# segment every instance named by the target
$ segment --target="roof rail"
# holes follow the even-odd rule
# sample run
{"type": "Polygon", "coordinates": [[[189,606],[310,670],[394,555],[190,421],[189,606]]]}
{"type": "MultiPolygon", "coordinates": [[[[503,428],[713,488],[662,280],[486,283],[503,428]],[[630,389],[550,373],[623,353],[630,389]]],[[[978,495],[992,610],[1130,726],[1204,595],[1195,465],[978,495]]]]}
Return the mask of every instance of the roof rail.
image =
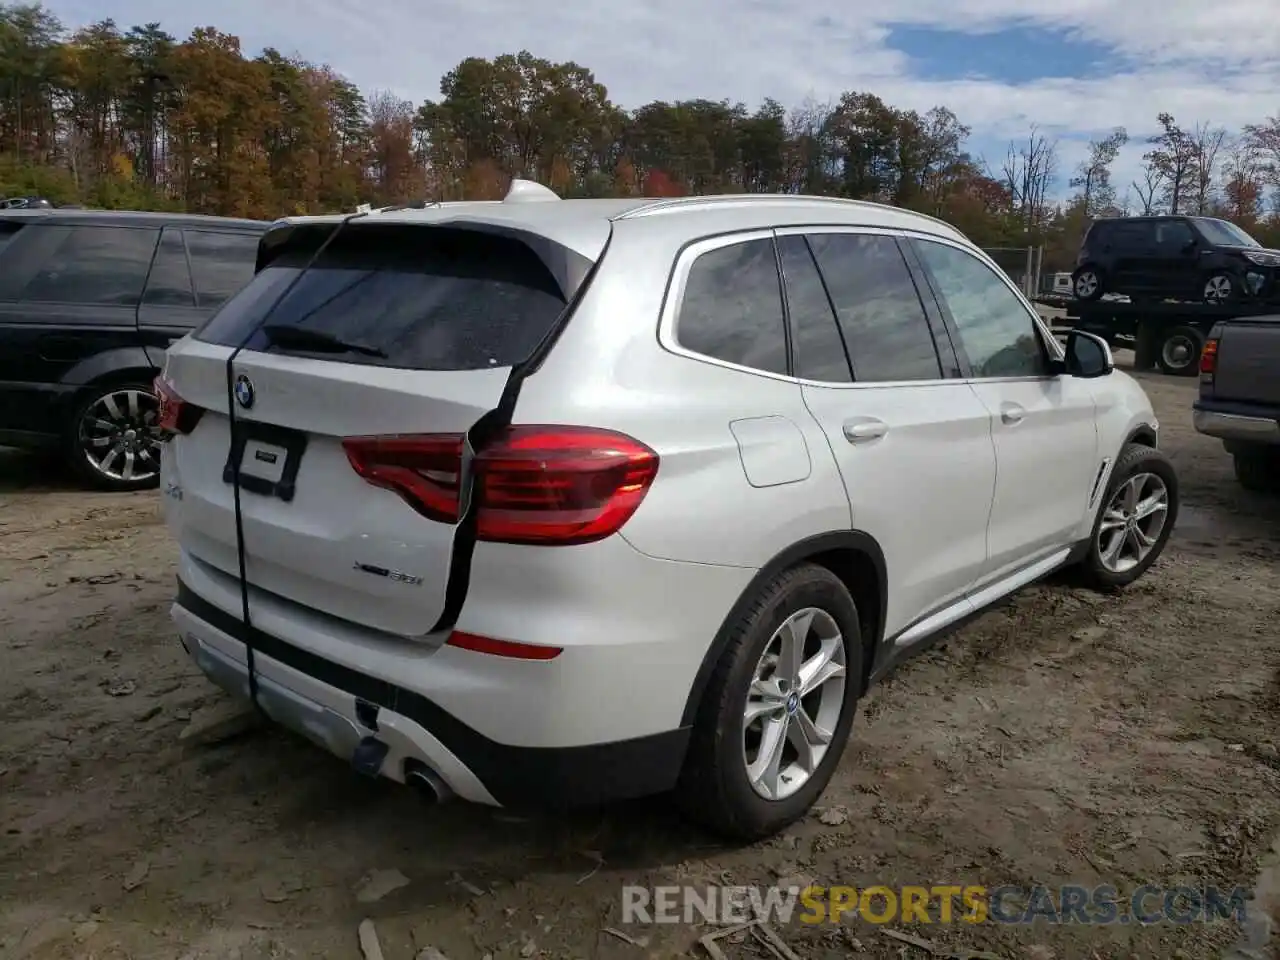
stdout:
{"type": "Polygon", "coordinates": [[[860,208],[885,209],[895,210],[936,223],[952,231],[956,228],[939,218],[908,209],[881,203],[840,197],[802,194],[724,194],[660,199],[655,199],[623,213],[614,218],[620,220],[631,219],[705,206],[746,205],[774,202],[808,202],[824,204],[854,206],[860,208]]]}

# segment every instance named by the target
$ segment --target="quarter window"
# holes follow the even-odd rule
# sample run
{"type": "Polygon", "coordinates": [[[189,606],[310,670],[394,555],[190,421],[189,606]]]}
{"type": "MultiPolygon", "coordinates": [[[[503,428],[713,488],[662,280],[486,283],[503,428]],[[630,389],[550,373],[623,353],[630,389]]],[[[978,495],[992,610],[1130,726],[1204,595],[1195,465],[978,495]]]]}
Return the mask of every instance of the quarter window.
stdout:
{"type": "Polygon", "coordinates": [[[703,253],[693,262],[686,279],[676,327],[676,339],[686,349],[733,364],[778,374],[787,374],[787,355],[780,280],[772,239],[759,239],[736,243],[703,253]]]}
{"type": "Polygon", "coordinates": [[[99,305],[136,306],[141,296],[159,234],[157,229],[88,226],[65,228],[68,232],[17,297],[21,300],[99,305]]]}
{"type": "Polygon", "coordinates": [[[956,247],[929,241],[917,241],[921,257],[932,275],[937,291],[950,313],[974,377],[1044,376],[1048,371],[1048,359],[1038,327],[1028,309],[996,272],[974,256],[956,247]]]}
{"type": "Polygon", "coordinates": [[[907,265],[893,236],[874,234],[834,233],[809,235],[808,240],[834,306],[856,382],[895,382],[942,379],[941,368],[926,314],[907,265]]]}

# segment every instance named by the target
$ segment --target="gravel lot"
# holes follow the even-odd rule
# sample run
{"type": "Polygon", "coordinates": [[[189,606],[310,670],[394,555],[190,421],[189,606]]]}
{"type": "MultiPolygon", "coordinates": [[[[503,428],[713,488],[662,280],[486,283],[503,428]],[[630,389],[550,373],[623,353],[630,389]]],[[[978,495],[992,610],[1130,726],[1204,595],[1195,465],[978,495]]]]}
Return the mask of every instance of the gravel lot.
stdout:
{"type": "MultiPolygon", "coordinates": [[[[563,819],[526,820],[459,804],[428,810],[404,788],[359,780],[342,764],[287,733],[263,728],[212,746],[178,740],[193,714],[220,699],[183,657],[168,618],[174,552],[160,521],[157,495],[85,495],[50,477],[48,464],[15,455],[0,458],[0,954],[13,958],[360,957],[356,927],[371,917],[387,960],[413,957],[430,945],[452,960],[552,957],[646,958],[684,955],[708,929],[686,926],[627,927],[616,937],[622,883],[763,883],[797,875],[825,884],[1111,884],[1126,892],[1146,883],[1250,884],[1280,825],[1277,711],[1280,706],[1280,500],[1242,493],[1218,444],[1194,434],[1189,421],[1196,382],[1143,374],[1183,481],[1184,509],[1172,546],[1147,578],[1120,596],[1098,596],[1060,579],[1033,587],[902,670],[865,701],[850,748],[823,803],[827,809],[767,844],[730,850],[678,823],[662,799],[563,819]]],[[[914,927],[943,956],[968,957],[961,946],[1003,958],[1213,957],[1237,935],[1232,925],[1006,927],[988,924],[914,927]]],[[[929,956],[863,921],[851,918],[843,927],[787,925],[779,933],[802,958],[929,956]]],[[[728,945],[730,957],[748,956],[747,945],[728,945]]]]}

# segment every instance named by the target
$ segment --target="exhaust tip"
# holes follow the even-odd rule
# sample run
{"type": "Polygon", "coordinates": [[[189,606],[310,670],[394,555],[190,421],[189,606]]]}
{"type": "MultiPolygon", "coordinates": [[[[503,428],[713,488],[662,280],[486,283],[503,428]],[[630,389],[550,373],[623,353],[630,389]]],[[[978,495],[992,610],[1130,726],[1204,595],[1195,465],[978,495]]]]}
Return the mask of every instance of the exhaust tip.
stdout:
{"type": "Polygon", "coordinates": [[[407,771],[405,777],[406,784],[416,790],[423,799],[430,805],[437,805],[445,802],[453,797],[453,792],[437,773],[424,765],[415,764],[412,768],[407,771]]]}

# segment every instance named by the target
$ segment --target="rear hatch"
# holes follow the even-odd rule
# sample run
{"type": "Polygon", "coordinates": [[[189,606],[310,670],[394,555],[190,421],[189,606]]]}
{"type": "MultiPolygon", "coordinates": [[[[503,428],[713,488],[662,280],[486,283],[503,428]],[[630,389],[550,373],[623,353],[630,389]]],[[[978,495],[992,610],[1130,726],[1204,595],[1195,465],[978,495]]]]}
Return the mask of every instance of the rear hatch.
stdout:
{"type": "Polygon", "coordinates": [[[527,358],[564,312],[567,294],[548,258],[581,256],[544,241],[537,252],[519,238],[453,226],[356,222],[344,227],[316,262],[304,270],[320,239],[304,230],[201,330],[171,350],[164,376],[184,403],[203,410],[194,426],[167,446],[182,499],[169,498],[169,520],[182,547],[194,560],[239,578],[232,462],[238,459],[246,577],[253,587],[368,628],[404,636],[420,636],[431,631],[443,611],[458,524],[456,496],[461,438],[480,417],[497,406],[515,364],[527,358]],[[382,468],[395,461],[395,436],[415,435],[416,458],[397,478],[357,473],[361,465],[351,438],[380,438],[382,468]],[[439,470],[423,459],[422,435],[440,435],[439,470]],[[407,484],[424,488],[420,497],[402,496],[407,484]]]}
{"type": "Polygon", "coordinates": [[[1213,381],[1213,395],[1216,399],[1264,405],[1280,406],[1280,319],[1239,319],[1223,324],[1218,347],[1216,372],[1213,381]]]}

